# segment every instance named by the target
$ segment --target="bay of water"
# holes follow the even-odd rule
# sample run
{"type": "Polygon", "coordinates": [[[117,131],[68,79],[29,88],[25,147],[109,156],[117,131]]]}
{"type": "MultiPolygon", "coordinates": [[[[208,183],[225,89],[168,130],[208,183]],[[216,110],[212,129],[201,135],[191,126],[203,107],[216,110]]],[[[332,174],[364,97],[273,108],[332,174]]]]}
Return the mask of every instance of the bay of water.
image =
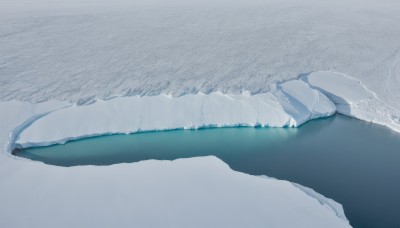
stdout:
{"type": "Polygon", "coordinates": [[[66,143],[65,145],[31,148],[14,152],[19,156],[57,166],[104,165],[135,162],[150,159],[164,159],[168,160],[200,156],[215,155],[224,161],[234,170],[254,175],[265,175],[298,183],[311,188],[327,197],[331,198],[343,205],[346,215],[352,226],[366,228],[383,228],[400,227],[400,135],[384,127],[340,115],[311,121],[298,128],[232,128],[170,131],[96,137],[66,143]]]}

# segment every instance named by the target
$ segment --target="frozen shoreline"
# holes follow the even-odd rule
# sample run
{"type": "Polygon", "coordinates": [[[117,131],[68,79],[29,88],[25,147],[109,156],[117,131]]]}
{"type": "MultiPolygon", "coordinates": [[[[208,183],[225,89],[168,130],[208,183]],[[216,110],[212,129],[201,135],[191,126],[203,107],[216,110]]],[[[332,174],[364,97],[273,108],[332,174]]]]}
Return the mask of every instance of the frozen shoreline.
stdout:
{"type": "Polygon", "coordinates": [[[332,72],[315,72],[306,76],[279,84],[271,92],[254,95],[243,94],[239,95],[231,95],[218,93],[204,94],[190,94],[175,98],[163,95],[143,97],[124,97],[116,98],[105,101],[97,101],[88,105],[79,106],[74,105],[50,112],[30,122],[16,137],[15,144],[17,148],[52,145],[82,138],[102,135],[130,133],[159,130],[184,129],[192,129],[210,127],[256,126],[267,127],[296,127],[311,119],[329,116],[336,112],[366,121],[384,125],[400,133],[400,112],[387,105],[359,81],[343,74],[332,72]]]}
{"type": "Polygon", "coordinates": [[[159,130],[182,129],[192,129],[208,127],[255,126],[284,127],[296,127],[311,119],[332,115],[336,110],[334,105],[326,96],[299,80],[293,80],[277,85],[276,89],[271,92],[257,95],[228,95],[219,93],[187,95],[175,98],[165,96],[139,97],[122,97],[104,101],[100,101],[84,106],[73,106],[54,111],[34,121],[20,133],[16,141],[17,148],[49,145],[90,136],[124,133],[130,133],[159,130]]]}

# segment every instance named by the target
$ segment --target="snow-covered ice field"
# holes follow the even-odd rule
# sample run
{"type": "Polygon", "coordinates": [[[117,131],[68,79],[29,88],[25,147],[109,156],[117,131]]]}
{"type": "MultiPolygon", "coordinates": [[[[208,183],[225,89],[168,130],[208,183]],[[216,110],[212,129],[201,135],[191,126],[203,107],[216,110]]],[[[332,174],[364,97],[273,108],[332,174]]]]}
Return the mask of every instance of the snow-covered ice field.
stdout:
{"type": "Polygon", "coordinates": [[[172,1],[128,1],[84,0],[66,1],[34,0],[30,1],[14,0],[1,0],[0,15],[0,99],[4,101],[14,99],[37,102],[51,99],[86,102],[95,98],[104,99],[116,96],[168,94],[176,96],[189,93],[220,91],[224,93],[239,93],[245,89],[253,94],[270,90],[270,84],[294,78],[313,71],[335,71],[360,79],[368,87],[394,106],[400,108],[395,98],[400,99],[399,83],[400,35],[399,0],[354,0],[324,1],[310,0],[224,1],[172,1]]]}
{"type": "MultiPolygon", "coordinates": [[[[319,1],[315,0],[219,1],[184,1],[30,0],[0,0],[0,147],[0,192],[1,204],[0,223],[8,227],[21,227],[27,224],[46,225],[51,226],[55,220],[43,221],[42,213],[50,213],[69,227],[80,221],[87,225],[106,225],[114,222],[111,216],[100,216],[103,220],[86,219],[84,211],[95,210],[100,214],[107,213],[103,205],[111,204],[119,210],[126,209],[136,211],[145,206],[141,216],[150,216],[154,223],[154,212],[161,215],[169,204],[178,203],[165,216],[163,225],[169,226],[245,226],[246,221],[255,226],[269,225],[283,227],[302,224],[307,227],[330,227],[348,226],[343,213],[320,200],[318,205],[315,197],[286,182],[249,176],[232,171],[214,158],[197,158],[166,162],[145,161],[138,164],[114,165],[110,167],[85,167],[67,168],[53,167],[24,160],[16,160],[10,153],[14,147],[46,145],[89,136],[155,130],[217,126],[246,126],[295,127],[311,119],[331,115],[336,112],[384,125],[400,133],[400,0],[383,0],[319,1]],[[136,204],[135,185],[167,188],[178,193],[168,199],[136,204]],[[202,198],[189,197],[194,195],[205,197],[213,205],[211,210],[204,204],[200,211],[205,217],[188,216],[180,225],[173,219],[176,212],[187,212],[187,207],[180,205],[188,198],[190,203],[204,202],[202,198]],[[31,213],[26,224],[12,216],[26,203],[31,213]],[[235,190],[233,195],[220,198],[222,190],[195,180],[203,180],[228,186],[224,191],[235,190]],[[235,200],[242,202],[253,202],[257,198],[259,202],[242,211],[225,203],[235,200]],[[58,204],[66,206],[60,215],[54,210],[58,204]],[[105,186],[119,186],[117,195],[105,186]],[[154,176],[138,175],[134,172],[154,172],[154,176]],[[229,177],[245,180],[246,187],[233,180],[229,177]],[[162,180],[154,177],[168,171],[162,180]],[[187,193],[181,188],[183,184],[190,187],[187,193]],[[105,176],[104,181],[98,181],[98,175],[105,176]],[[278,209],[268,217],[264,217],[274,209],[278,209]],[[214,176],[213,171],[220,172],[221,176],[214,176]],[[97,195],[91,195],[93,189],[97,189],[97,195]],[[26,189],[32,189],[30,194],[25,193],[26,189]],[[222,208],[230,208],[229,214],[222,208]],[[77,221],[69,220],[76,215],[77,221]],[[295,211],[289,208],[303,208],[295,211]],[[250,192],[257,188],[258,193],[250,192]]],[[[127,214],[121,214],[119,222],[132,222],[127,214]]],[[[142,222],[138,225],[156,226],[160,224],[142,222]]]]}

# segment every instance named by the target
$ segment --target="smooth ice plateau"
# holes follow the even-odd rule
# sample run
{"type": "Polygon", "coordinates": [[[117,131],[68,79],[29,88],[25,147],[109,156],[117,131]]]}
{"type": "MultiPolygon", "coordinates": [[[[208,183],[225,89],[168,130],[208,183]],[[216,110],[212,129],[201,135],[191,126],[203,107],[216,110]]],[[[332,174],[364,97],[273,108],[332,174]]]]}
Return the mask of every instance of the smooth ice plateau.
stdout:
{"type": "Polygon", "coordinates": [[[341,205],[304,187],[284,181],[252,176],[236,172],[215,157],[182,159],[173,161],[147,161],[131,164],[120,164],[104,167],[87,166],[66,168],[51,166],[14,157],[10,152],[15,148],[50,145],[89,136],[159,130],[238,126],[296,127],[309,120],[339,113],[383,125],[400,133],[400,16],[400,2],[396,0],[305,1],[222,1],[116,1],[98,0],[58,1],[40,0],[0,0],[0,197],[0,227],[118,226],[159,227],[350,227],[341,205]],[[92,219],[93,212],[98,219],[92,219]]]}

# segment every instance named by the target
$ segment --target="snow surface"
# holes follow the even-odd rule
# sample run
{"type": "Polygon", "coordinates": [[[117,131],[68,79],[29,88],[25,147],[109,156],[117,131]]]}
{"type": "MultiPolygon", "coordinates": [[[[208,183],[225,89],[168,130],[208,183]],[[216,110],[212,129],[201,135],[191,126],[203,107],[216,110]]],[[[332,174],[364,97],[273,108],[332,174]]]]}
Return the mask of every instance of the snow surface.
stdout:
{"type": "Polygon", "coordinates": [[[400,50],[400,1],[396,0],[243,0],[131,0],[0,0],[0,101],[17,100],[35,102],[51,100],[64,100],[83,103],[117,96],[150,95],[168,94],[178,96],[190,93],[201,93],[220,92],[230,94],[240,94],[244,90],[254,94],[270,91],[271,84],[289,80],[313,71],[336,71],[357,78],[391,105],[400,109],[400,50]]]}
{"type": "Polygon", "coordinates": [[[341,206],[334,208],[309,195],[289,182],[262,178],[232,171],[225,163],[215,157],[201,157],[171,161],[147,161],[134,164],[124,164],[102,167],[91,166],[68,168],[55,167],[31,162],[19,167],[18,172],[7,173],[1,172],[0,177],[4,181],[0,181],[1,199],[0,227],[162,227],[325,227],[350,227],[347,221],[337,216],[336,209],[343,213],[341,206]]]}
{"type": "MultiPolygon", "coordinates": [[[[149,227],[318,227],[350,227],[341,205],[316,193],[311,190],[292,183],[271,178],[262,178],[233,171],[224,163],[215,157],[207,157],[173,160],[175,161],[144,161],[136,163],[107,166],[83,166],[67,168],[47,165],[11,156],[8,150],[8,156],[0,155],[0,227],[124,227],[128,226],[149,227]]],[[[2,102],[0,106],[1,125],[0,132],[0,147],[4,151],[11,149],[8,145],[14,139],[8,134],[16,129],[22,129],[52,113],[69,109],[65,102],[49,102],[38,104],[18,102],[2,102]]]]}

